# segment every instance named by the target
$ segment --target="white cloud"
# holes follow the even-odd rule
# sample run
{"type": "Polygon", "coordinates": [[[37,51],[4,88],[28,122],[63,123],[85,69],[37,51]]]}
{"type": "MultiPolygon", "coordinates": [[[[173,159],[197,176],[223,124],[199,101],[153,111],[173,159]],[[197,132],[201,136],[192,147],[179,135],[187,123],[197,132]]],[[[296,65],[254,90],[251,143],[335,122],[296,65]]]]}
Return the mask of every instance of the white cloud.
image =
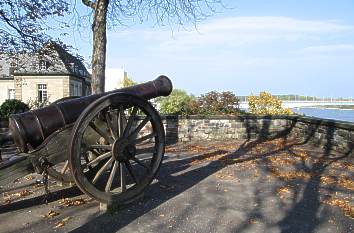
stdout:
{"type": "Polygon", "coordinates": [[[290,42],[308,39],[315,40],[320,40],[325,33],[328,36],[337,36],[343,33],[354,33],[354,25],[349,25],[343,24],[338,21],[330,20],[304,20],[286,17],[228,17],[206,21],[198,25],[197,30],[173,32],[173,37],[171,31],[162,28],[147,30],[148,29],[129,30],[119,33],[114,33],[113,37],[122,39],[127,38],[139,38],[151,43],[151,48],[166,51],[182,51],[204,46],[216,46],[225,45],[233,47],[276,41],[280,40],[290,42]]]}
{"type": "Polygon", "coordinates": [[[332,45],[328,45],[312,46],[306,47],[295,52],[295,53],[299,54],[303,54],[322,55],[349,54],[353,54],[354,52],[354,45],[352,44],[330,44],[332,45]]]}

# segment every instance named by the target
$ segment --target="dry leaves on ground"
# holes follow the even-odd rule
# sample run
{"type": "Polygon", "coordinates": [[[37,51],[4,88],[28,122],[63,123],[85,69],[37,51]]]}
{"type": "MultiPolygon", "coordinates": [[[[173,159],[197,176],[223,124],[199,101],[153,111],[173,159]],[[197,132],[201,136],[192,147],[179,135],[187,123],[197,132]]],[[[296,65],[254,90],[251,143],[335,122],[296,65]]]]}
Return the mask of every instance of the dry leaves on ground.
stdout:
{"type": "Polygon", "coordinates": [[[35,177],[31,175],[27,175],[26,177],[25,175],[25,179],[28,181],[35,179],[33,178],[35,177]]]}
{"type": "Polygon", "coordinates": [[[53,217],[57,216],[61,214],[53,210],[49,211],[46,215],[42,215],[42,217],[47,218],[55,218],[53,217]]]}
{"type": "Polygon", "coordinates": [[[335,206],[340,208],[343,211],[344,215],[353,219],[354,219],[354,206],[350,204],[350,202],[346,200],[334,198],[328,198],[322,201],[323,203],[331,206],[335,206]]]}
{"type": "Polygon", "coordinates": [[[290,194],[291,196],[292,190],[293,187],[287,186],[283,186],[285,187],[279,187],[277,190],[277,195],[278,195],[280,199],[285,199],[283,198],[289,197],[290,194]]]}
{"type": "Polygon", "coordinates": [[[7,204],[11,203],[14,199],[19,198],[25,197],[30,195],[34,193],[33,192],[27,189],[23,190],[22,190],[18,192],[10,194],[6,193],[3,194],[5,203],[7,204]]]}
{"type": "Polygon", "coordinates": [[[54,228],[60,228],[66,225],[66,224],[71,218],[72,217],[67,217],[63,219],[55,224],[54,228]]]}
{"type": "Polygon", "coordinates": [[[88,200],[86,199],[81,198],[73,199],[66,198],[59,201],[59,207],[61,208],[73,206],[77,206],[85,204],[88,200]]]}

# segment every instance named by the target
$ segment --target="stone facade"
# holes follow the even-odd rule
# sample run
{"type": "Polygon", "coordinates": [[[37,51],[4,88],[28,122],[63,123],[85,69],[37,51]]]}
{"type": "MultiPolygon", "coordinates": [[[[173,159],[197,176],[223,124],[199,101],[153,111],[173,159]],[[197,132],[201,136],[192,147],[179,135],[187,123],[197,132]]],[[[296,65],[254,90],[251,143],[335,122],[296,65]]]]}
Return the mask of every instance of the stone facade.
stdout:
{"type": "Polygon", "coordinates": [[[62,98],[69,95],[68,93],[64,93],[63,86],[64,80],[69,78],[66,76],[53,76],[55,77],[48,76],[38,77],[34,76],[30,76],[22,77],[17,77],[22,80],[22,85],[18,85],[16,88],[16,99],[19,99],[26,103],[32,100],[33,102],[37,98],[38,94],[38,84],[45,84],[47,87],[48,102],[52,102],[57,99],[62,98]]]}
{"type": "Polygon", "coordinates": [[[354,148],[354,124],[352,123],[298,116],[209,116],[211,117],[195,116],[182,117],[174,116],[165,116],[163,118],[166,134],[166,139],[168,143],[173,143],[178,141],[183,142],[187,142],[196,140],[251,139],[262,139],[282,137],[294,137],[305,143],[311,143],[322,147],[328,150],[339,151],[345,153],[351,153],[354,148]]]}
{"type": "Polygon", "coordinates": [[[42,99],[44,91],[44,99],[53,102],[58,99],[70,96],[80,96],[90,94],[91,76],[81,61],[69,53],[58,44],[53,42],[44,46],[42,52],[30,54],[20,54],[12,55],[0,54],[0,104],[7,99],[15,98],[26,103],[39,100],[41,103],[42,99]]]}

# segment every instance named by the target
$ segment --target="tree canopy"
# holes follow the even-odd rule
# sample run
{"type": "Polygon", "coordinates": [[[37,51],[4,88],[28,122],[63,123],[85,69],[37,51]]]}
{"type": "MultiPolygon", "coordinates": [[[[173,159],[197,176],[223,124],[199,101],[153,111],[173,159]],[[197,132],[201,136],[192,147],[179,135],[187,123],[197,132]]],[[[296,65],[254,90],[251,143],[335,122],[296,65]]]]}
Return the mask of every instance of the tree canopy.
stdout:
{"type": "Polygon", "coordinates": [[[67,26],[64,22],[60,22],[56,17],[61,17],[69,11],[69,3],[64,0],[30,0],[32,1],[24,0],[1,0],[0,3],[0,52],[7,52],[32,51],[39,48],[50,39],[53,37],[47,33],[53,28],[62,28],[67,26]]]}
{"type": "Polygon", "coordinates": [[[289,108],[283,108],[282,105],[282,101],[271,95],[270,93],[266,92],[262,92],[257,96],[250,96],[248,97],[249,103],[249,112],[253,114],[260,115],[289,115],[293,114],[292,110],[289,108]]]}

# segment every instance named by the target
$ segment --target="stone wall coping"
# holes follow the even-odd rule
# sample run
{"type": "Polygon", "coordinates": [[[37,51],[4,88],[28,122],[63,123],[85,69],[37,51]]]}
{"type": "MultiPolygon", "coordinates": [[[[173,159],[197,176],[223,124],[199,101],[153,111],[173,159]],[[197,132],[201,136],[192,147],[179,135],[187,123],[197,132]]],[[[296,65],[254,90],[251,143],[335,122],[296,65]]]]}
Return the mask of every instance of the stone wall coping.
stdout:
{"type": "Polygon", "coordinates": [[[289,120],[306,123],[311,124],[318,126],[327,126],[334,127],[347,130],[354,131],[354,123],[343,121],[327,119],[297,115],[256,115],[246,114],[244,115],[212,115],[208,116],[202,115],[188,115],[184,116],[176,115],[161,115],[162,119],[167,120],[183,120],[187,119],[196,120],[200,119],[207,120],[260,120],[264,119],[271,120],[289,120]]]}
{"type": "Polygon", "coordinates": [[[354,131],[354,123],[350,122],[342,121],[339,120],[325,119],[313,117],[303,116],[288,116],[288,118],[295,121],[299,121],[305,123],[307,123],[320,126],[326,126],[333,127],[346,130],[354,131]]]}

